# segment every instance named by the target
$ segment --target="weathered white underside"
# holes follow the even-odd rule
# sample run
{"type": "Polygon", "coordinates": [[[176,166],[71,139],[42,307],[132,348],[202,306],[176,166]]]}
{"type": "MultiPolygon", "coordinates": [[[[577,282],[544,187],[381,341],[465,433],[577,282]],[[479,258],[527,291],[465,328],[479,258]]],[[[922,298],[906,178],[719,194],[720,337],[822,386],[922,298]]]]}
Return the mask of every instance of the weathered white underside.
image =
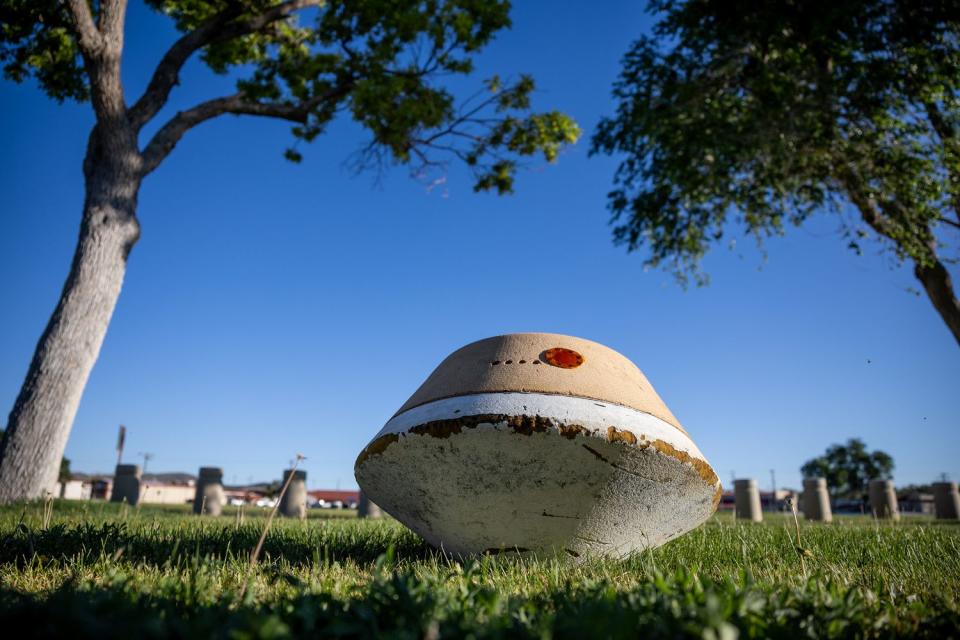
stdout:
{"type": "Polygon", "coordinates": [[[680,430],[654,416],[626,407],[568,396],[528,393],[487,393],[444,399],[416,407],[392,418],[371,443],[388,443],[373,447],[359,459],[355,474],[361,487],[382,508],[435,545],[453,553],[467,554],[493,550],[564,552],[574,557],[594,555],[622,556],[644,548],[655,547],[699,525],[712,514],[719,483],[694,443],[680,430]],[[519,429],[506,417],[539,417],[540,430],[519,429]]]}

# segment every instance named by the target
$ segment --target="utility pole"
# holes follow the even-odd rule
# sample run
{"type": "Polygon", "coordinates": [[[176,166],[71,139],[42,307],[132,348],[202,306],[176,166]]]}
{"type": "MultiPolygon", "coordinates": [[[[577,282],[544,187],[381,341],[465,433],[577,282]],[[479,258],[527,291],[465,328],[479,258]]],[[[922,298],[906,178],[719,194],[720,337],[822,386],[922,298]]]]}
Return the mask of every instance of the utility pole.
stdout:
{"type": "Polygon", "coordinates": [[[772,491],[771,494],[771,502],[770,507],[771,511],[775,511],[777,503],[777,487],[775,479],[775,469],[770,469],[772,491]]]}
{"type": "Polygon", "coordinates": [[[124,446],[125,440],[126,428],[124,425],[120,425],[119,428],[118,439],[116,448],[118,456],[117,461],[117,465],[120,465],[122,461],[122,454],[124,446]]]}
{"type": "Polygon", "coordinates": [[[147,452],[138,452],[137,455],[142,457],[143,459],[142,476],[146,476],[147,466],[148,462],[154,457],[154,454],[147,452]]]}

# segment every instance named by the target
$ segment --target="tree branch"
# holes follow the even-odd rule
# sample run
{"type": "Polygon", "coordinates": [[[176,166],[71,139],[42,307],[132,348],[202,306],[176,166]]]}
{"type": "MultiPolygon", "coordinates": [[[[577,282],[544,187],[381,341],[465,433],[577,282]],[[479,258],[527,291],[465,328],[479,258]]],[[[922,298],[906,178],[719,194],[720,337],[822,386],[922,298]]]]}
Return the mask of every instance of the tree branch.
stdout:
{"type": "Polygon", "coordinates": [[[67,4],[73,20],[74,28],[80,48],[85,57],[89,59],[95,58],[103,46],[103,39],[94,22],[89,5],[86,0],[68,0],[67,4]]]}
{"type": "MultiPolygon", "coordinates": [[[[88,0],[66,0],[73,20],[78,45],[82,54],[90,84],[92,105],[99,121],[108,119],[116,124],[121,122],[126,110],[120,75],[120,61],[123,45],[123,24],[127,0],[105,0],[101,2],[99,15],[100,29],[95,25],[88,0]]],[[[105,129],[108,137],[113,137],[116,132],[111,126],[105,129]]]]}
{"type": "MultiPolygon", "coordinates": [[[[960,175],[952,169],[952,161],[960,161],[960,144],[953,126],[944,116],[935,102],[928,100],[924,102],[925,110],[932,127],[943,145],[946,153],[946,167],[949,177],[955,184],[960,183],[960,175]]],[[[953,193],[952,204],[959,222],[960,220],[960,192],[953,193]]]]}
{"type": "Polygon", "coordinates": [[[945,224],[950,225],[956,228],[960,229],[960,223],[959,223],[942,216],[938,218],[938,221],[945,224]]]}
{"type": "Polygon", "coordinates": [[[144,93],[129,111],[129,120],[137,131],[160,110],[166,102],[171,91],[177,84],[180,71],[188,59],[198,50],[212,43],[239,37],[256,32],[273,22],[283,19],[304,8],[321,5],[323,0],[291,0],[275,6],[259,15],[243,20],[235,20],[238,16],[238,8],[234,5],[215,16],[193,31],[182,36],[166,53],[156,68],[148,86],[144,93]]]}
{"type": "Polygon", "coordinates": [[[890,222],[881,212],[875,200],[869,196],[865,182],[857,170],[849,166],[840,171],[840,179],[848,196],[859,211],[864,221],[879,234],[887,238],[891,238],[890,222]]]}
{"type": "MultiPolygon", "coordinates": [[[[923,286],[931,302],[956,340],[960,345],[960,306],[954,288],[951,276],[936,253],[936,240],[927,227],[925,232],[921,236],[928,249],[928,259],[923,261],[913,258],[915,276],[923,286]]],[[[846,167],[840,171],[840,178],[851,200],[859,210],[865,222],[878,233],[897,242],[891,231],[889,218],[880,211],[885,207],[869,196],[864,180],[854,168],[846,167]]],[[[887,208],[900,206],[899,203],[887,203],[887,208]]],[[[892,211],[896,215],[900,215],[897,211],[892,211]]]]}
{"type": "Polygon", "coordinates": [[[157,168],[188,130],[206,121],[224,114],[249,115],[281,119],[303,124],[307,122],[311,112],[325,102],[338,100],[347,94],[354,83],[347,81],[321,95],[299,103],[268,103],[252,100],[239,93],[206,101],[188,110],[179,112],[165,124],[153,137],[143,151],[142,175],[145,176],[157,168]]]}
{"type": "Polygon", "coordinates": [[[102,0],[99,18],[99,30],[103,35],[104,39],[109,44],[111,40],[122,43],[123,39],[123,31],[125,16],[127,5],[127,0],[102,0]]]}

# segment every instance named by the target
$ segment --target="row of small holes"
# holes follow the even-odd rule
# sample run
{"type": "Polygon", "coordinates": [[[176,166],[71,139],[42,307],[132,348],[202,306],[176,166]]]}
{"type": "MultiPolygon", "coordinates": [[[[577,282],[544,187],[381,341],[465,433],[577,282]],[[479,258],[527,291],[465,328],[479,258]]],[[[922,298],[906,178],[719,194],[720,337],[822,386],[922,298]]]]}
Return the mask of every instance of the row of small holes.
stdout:
{"type": "MultiPolygon", "coordinates": [[[[498,360],[491,362],[491,366],[500,365],[501,361],[498,360]]],[[[513,360],[507,360],[501,364],[513,364],[513,360]]],[[[539,360],[535,360],[531,363],[538,366],[541,362],[539,360]]],[[[518,364],[525,364],[528,362],[525,360],[519,360],[518,364]]]]}

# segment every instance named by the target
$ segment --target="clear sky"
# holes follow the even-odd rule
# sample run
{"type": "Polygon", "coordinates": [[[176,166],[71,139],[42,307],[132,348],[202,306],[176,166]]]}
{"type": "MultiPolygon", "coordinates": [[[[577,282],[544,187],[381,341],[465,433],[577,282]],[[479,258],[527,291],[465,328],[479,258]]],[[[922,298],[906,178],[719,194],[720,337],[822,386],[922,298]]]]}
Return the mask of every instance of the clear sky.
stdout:
{"type": "MultiPolygon", "coordinates": [[[[305,453],[310,487],[355,487],[352,463],[360,450],[445,355],[470,341],[507,332],[550,331],[594,339],[627,355],[643,370],[722,477],[755,477],[765,489],[775,468],[778,485],[798,486],[803,461],[854,435],[895,456],[897,483],[929,482],[943,471],[960,480],[960,350],[926,298],[917,296],[912,273],[872,246],[860,258],[847,249],[828,214],[768,243],[766,259],[744,238],[735,251],[717,247],[705,261],[713,284],[684,292],[667,273],[643,270],[641,256],[613,246],[605,202],[616,160],[588,155],[588,137],[564,154],[556,166],[535,165],[519,177],[513,197],[473,194],[468,176],[454,169],[443,186],[430,190],[396,168],[376,182],[371,175],[354,176],[343,163],[367,139],[355,125],[341,121],[304,150],[304,163],[293,166],[281,157],[291,138],[286,123],[229,116],[191,131],[161,168],[147,179],[139,196],[142,238],[131,254],[124,289],[65,451],[76,471],[111,471],[118,423],[128,425],[127,462],[138,452],[152,452],[151,470],[195,472],[200,465],[223,465],[227,482],[277,478],[296,452],[305,453]]],[[[66,276],[78,232],[83,194],[81,162],[92,117],[89,105],[55,104],[31,84],[0,84],[0,288],[0,410],[6,418],[66,276]]],[[[575,117],[589,136],[601,116],[612,111],[610,92],[623,52],[652,25],[639,2],[627,0],[588,13],[582,3],[520,2],[513,12],[514,26],[485,49],[473,80],[530,71],[538,81],[537,107],[562,109],[575,117]]],[[[129,102],[142,92],[153,66],[176,35],[170,22],[133,2],[128,25],[124,78],[129,102]]],[[[189,66],[166,114],[230,90],[231,80],[213,76],[197,61],[189,66]]]]}

